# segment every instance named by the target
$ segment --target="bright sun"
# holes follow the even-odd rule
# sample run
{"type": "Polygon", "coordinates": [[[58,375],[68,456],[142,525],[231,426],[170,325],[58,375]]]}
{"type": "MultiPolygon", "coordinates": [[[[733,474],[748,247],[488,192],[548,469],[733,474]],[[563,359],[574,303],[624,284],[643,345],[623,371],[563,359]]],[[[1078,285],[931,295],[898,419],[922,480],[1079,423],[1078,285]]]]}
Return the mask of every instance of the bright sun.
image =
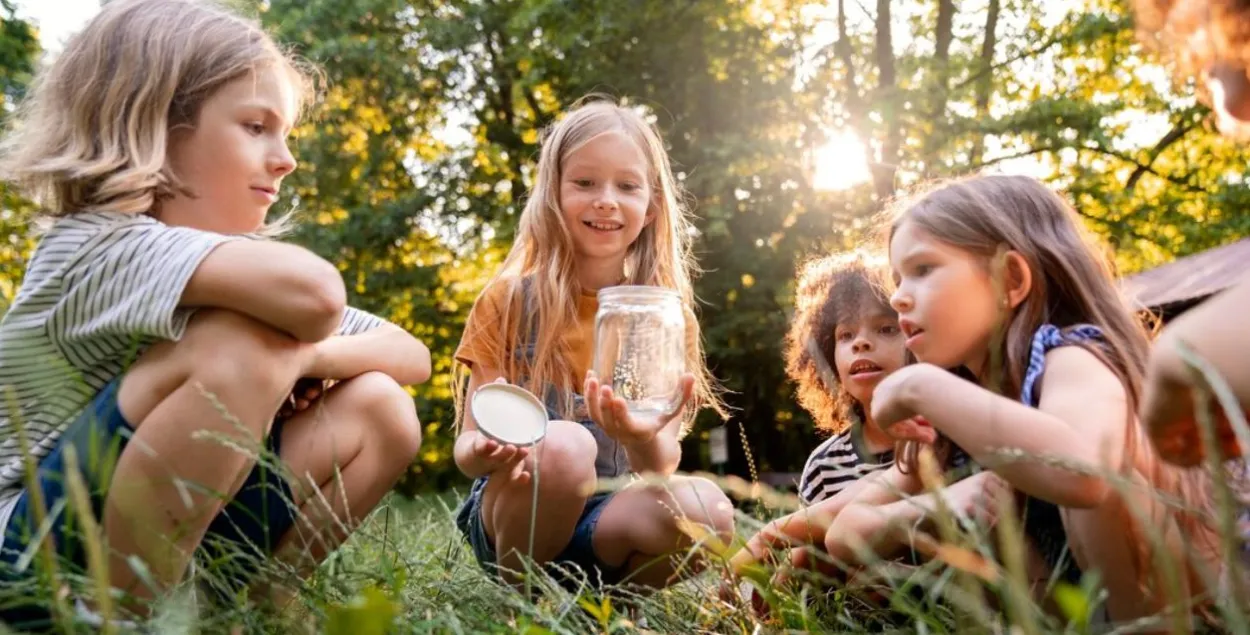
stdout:
{"type": "Polygon", "coordinates": [[[843,130],[830,137],[828,141],[815,149],[813,158],[814,162],[813,188],[819,191],[837,191],[849,189],[858,184],[869,181],[871,177],[864,144],[853,131],[843,130]]]}

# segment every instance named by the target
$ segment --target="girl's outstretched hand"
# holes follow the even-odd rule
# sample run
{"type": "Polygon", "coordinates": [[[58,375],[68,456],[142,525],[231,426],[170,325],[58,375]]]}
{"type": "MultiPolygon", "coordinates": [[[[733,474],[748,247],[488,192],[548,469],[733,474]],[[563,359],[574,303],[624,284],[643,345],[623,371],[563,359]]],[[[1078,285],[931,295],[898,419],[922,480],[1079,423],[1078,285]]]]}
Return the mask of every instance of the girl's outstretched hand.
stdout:
{"type": "Polygon", "coordinates": [[[584,392],[590,416],[609,437],[627,446],[638,446],[651,442],[668,424],[681,415],[686,405],[693,396],[694,374],[684,373],[680,380],[681,398],[674,410],[655,418],[641,418],[630,415],[625,399],[616,396],[610,386],[602,385],[592,370],[587,375],[584,385],[584,392]]]}
{"type": "MultiPolygon", "coordinates": [[[[472,446],[473,453],[487,470],[488,474],[502,473],[510,480],[522,484],[529,482],[532,472],[531,463],[527,460],[530,454],[530,447],[525,447],[499,442],[485,435],[478,431],[472,446]]],[[[491,383],[502,384],[509,383],[502,376],[491,383]]]]}
{"type": "Polygon", "coordinates": [[[946,373],[934,365],[920,363],[903,367],[886,377],[874,390],[871,405],[871,418],[882,431],[893,439],[903,441],[916,441],[931,444],[937,441],[937,431],[919,412],[909,397],[909,388],[916,382],[928,381],[938,373],[946,373]]]}
{"type": "Polygon", "coordinates": [[[503,473],[509,480],[521,484],[529,482],[531,478],[531,466],[528,460],[530,448],[500,443],[479,433],[473,444],[473,452],[489,470],[489,474],[503,473]]]}

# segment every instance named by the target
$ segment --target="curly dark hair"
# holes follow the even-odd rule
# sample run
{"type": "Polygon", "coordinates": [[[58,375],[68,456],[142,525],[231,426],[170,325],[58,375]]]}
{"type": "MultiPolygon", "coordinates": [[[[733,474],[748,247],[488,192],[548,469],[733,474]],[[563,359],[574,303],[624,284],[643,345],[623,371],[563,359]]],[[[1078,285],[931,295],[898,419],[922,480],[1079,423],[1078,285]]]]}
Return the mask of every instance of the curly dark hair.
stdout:
{"type": "Polygon", "coordinates": [[[1133,0],[1134,17],[1139,38],[1148,46],[1175,62],[1179,75],[1198,76],[1218,63],[1230,63],[1250,68],[1250,0],[1133,0]]]}
{"type": "Polygon", "coordinates": [[[835,359],[835,330],[837,325],[877,313],[896,314],[889,304],[884,268],[870,263],[868,257],[860,252],[814,258],[801,266],[796,283],[795,312],[785,339],[786,373],[796,383],[798,401],[812,416],[818,428],[835,434],[844,431],[853,423],[865,419],[862,409],[843,387],[837,373],[835,359]]]}

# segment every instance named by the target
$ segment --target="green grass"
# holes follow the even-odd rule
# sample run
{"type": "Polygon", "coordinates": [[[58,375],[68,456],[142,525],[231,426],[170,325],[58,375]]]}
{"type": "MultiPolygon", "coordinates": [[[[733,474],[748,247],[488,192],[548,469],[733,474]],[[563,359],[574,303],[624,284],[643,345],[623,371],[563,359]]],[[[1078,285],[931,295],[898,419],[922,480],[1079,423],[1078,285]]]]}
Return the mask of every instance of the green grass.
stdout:
{"type": "MultiPolygon", "coordinates": [[[[413,499],[389,498],[337,553],[333,554],[310,580],[300,582],[299,601],[281,614],[245,603],[231,607],[210,606],[202,597],[197,601],[190,585],[162,600],[149,626],[162,633],[313,632],[368,635],[375,633],[623,633],[652,631],[669,633],[842,632],[910,632],[933,633],[1010,632],[1009,622],[1024,633],[1095,632],[1082,627],[1080,617],[1095,609],[1098,594],[1094,588],[1065,588],[1057,593],[1071,620],[1049,617],[1027,599],[1007,613],[991,608],[997,599],[1005,605],[1012,588],[1007,571],[994,583],[935,562],[919,569],[895,571],[883,563],[876,570],[887,579],[868,588],[833,591],[819,583],[771,590],[772,616],[766,622],[741,603],[726,603],[716,597],[721,575],[715,569],[646,597],[630,589],[565,591],[540,574],[533,582],[541,591],[534,600],[486,575],[478,566],[453,522],[457,493],[413,499]]],[[[953,525],[958,556],[975,558],[973,541],[989,542],[953,525]]],[[[744,535],[759,526],[759,517],[775,516],[778,511],[759,504],[754,515],[739,514],[739,526],[744,535]]],[[[0,589],[0,604],[22,591],[0,589]]],[[[267,572],[276,576],[289,575],[267,564],[267,572]]]]}
{"type": "MultiPolygon", "coordinates": [[[[192,578],[159,601],[146,628],[161,633],[325,632],[334,635],[396,633],[737,633],[778,632],[1053,633],[1134,632],[1144,625],[1179,633],[1189,608],[1175,602],[1173,613],[1140,624],[1090,625],[1104,597],[1095,579],[1087,579],[1078,587],[1052,583],[1047,594],[1059,610],[1044,612],[1024,586],[1020,554],[1023,540],[1011,509],[1000,510],[1000,522],[990,535],[952,515],[940,517],[933,547],[939,556],[920,567],[906,568],[885,561],[869,566],[872,580],[851,588],[808,578],[779,589],[766,583],[773,571],[763,568],[749,573],[769,604],[769,616],[763,619],[743,601],[724,602],[717,594],[723,575],[716,562],[732,550],[707,549],[712,568],[670,588],[647,594],[628,588],[565,590],[539,571],[528,579],[537,592],[533,598],[482,572],[452,520],[462,493],[452,492],[411,500],[391,495],[309,579],[303,580],[274,562],[259,563],[262,574],[298,589],[298,600],[281,613],[241,596],[224,605],[210,601],[198,588],[217,574],[216,565],[201,559],[192,578]]],[[[100,540],[88,540],[94,567],[85,577],[69,576],[33,553],[31,566],[44,575],[38,585],[0,585],[0,608],[18,600],[34,600],[56,612],[63,631],[93,632],[69,620],[74,594],[98,598],[104,583],[100,540]]],[[[741,504],[736,523],[740,539],[753,534],[765,521],[792,510],[794,499],[732,478],[719,481],[741,504]]],[[[1237,478],[1218,478],[1213,496],[1229,565],[1238,567],[1239,538],[1232,514],[1242,504],[1228,485],[1237,478]]],[[[1250,631],[1250,612],[1241,579],[1233,576],[1230,592],[1214,605],[1215,618],[1233,633],[1250,631]]],[[[1236,414],[1228,387],[1193,360],[1211,395],[1236,414]]],[[[80,475],[67,475],[72,508],[86,508],[80,475]]],[[[1216,456],[1208,411],[1199,413],[1209,456],[1216,456]]],[[[1177,564],[1160,559],[1157,565],[1176,580],[1177,564]]],[[[1234,416],[1237,433],[1247,435],[1245,419],[1234,416]]],[[[1211,460],[1205,468],[1224,475],[1224,467],[1211,460]]],[[[89,517],[82,522],[90,536],[98,530],[89,517]]],[[[1128,487],[1123,478],[1107,477],[1118,487],[1128,487]]],[[[1004,452],[1004,460],[1023,459],[1004,452]]]]}

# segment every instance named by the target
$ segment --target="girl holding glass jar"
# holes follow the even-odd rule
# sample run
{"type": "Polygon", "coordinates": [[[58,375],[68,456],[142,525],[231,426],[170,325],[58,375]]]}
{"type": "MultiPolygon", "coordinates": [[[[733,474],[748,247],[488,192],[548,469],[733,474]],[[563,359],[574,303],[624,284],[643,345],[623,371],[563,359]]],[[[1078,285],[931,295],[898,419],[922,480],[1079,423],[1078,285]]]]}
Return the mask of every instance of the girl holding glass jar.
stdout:
{"type": "MultiPolygon", "coordinates": [[[[516,582],[526,560],[564,572],[581,569],[593,584],[634,583],[660,587],[696,570],[697,558],[676,570],[677,558],[693,544],[682,526],[694,522],[728,542],[733,533],[733,508],[724,493],[708,479],[674,476],[681,456],[680,440],[701,407],[725,415],[703,358],[698,324],[692,312],[690,224],[659,135],[637,111],[602,100],[589,100],[562,117],[544,136],[533,189],[519,221],[516,240],[500,270],[475,302],[455,357],[460,365],[457,397],[475,399],[484,385],[502,381],[524,388],[541,402],[546,433],[533,445],[515,444],[478,421],[488,410],[462,406],[455,456],[458,467],[475,482],[456,519],[483,567],[516,582]],[[634,483],[618,491],[596,493],[597,481],[633,473],[664,476],[663,486],[634,483]],[[595,360],[610,377],[602,386],[592,368],[595,360]]],[[[523,400],[494,402],[491,424],[516,428],[528,420],[523,400]],[[514,417],[497,405],[516,404],[514,417]]]]}

